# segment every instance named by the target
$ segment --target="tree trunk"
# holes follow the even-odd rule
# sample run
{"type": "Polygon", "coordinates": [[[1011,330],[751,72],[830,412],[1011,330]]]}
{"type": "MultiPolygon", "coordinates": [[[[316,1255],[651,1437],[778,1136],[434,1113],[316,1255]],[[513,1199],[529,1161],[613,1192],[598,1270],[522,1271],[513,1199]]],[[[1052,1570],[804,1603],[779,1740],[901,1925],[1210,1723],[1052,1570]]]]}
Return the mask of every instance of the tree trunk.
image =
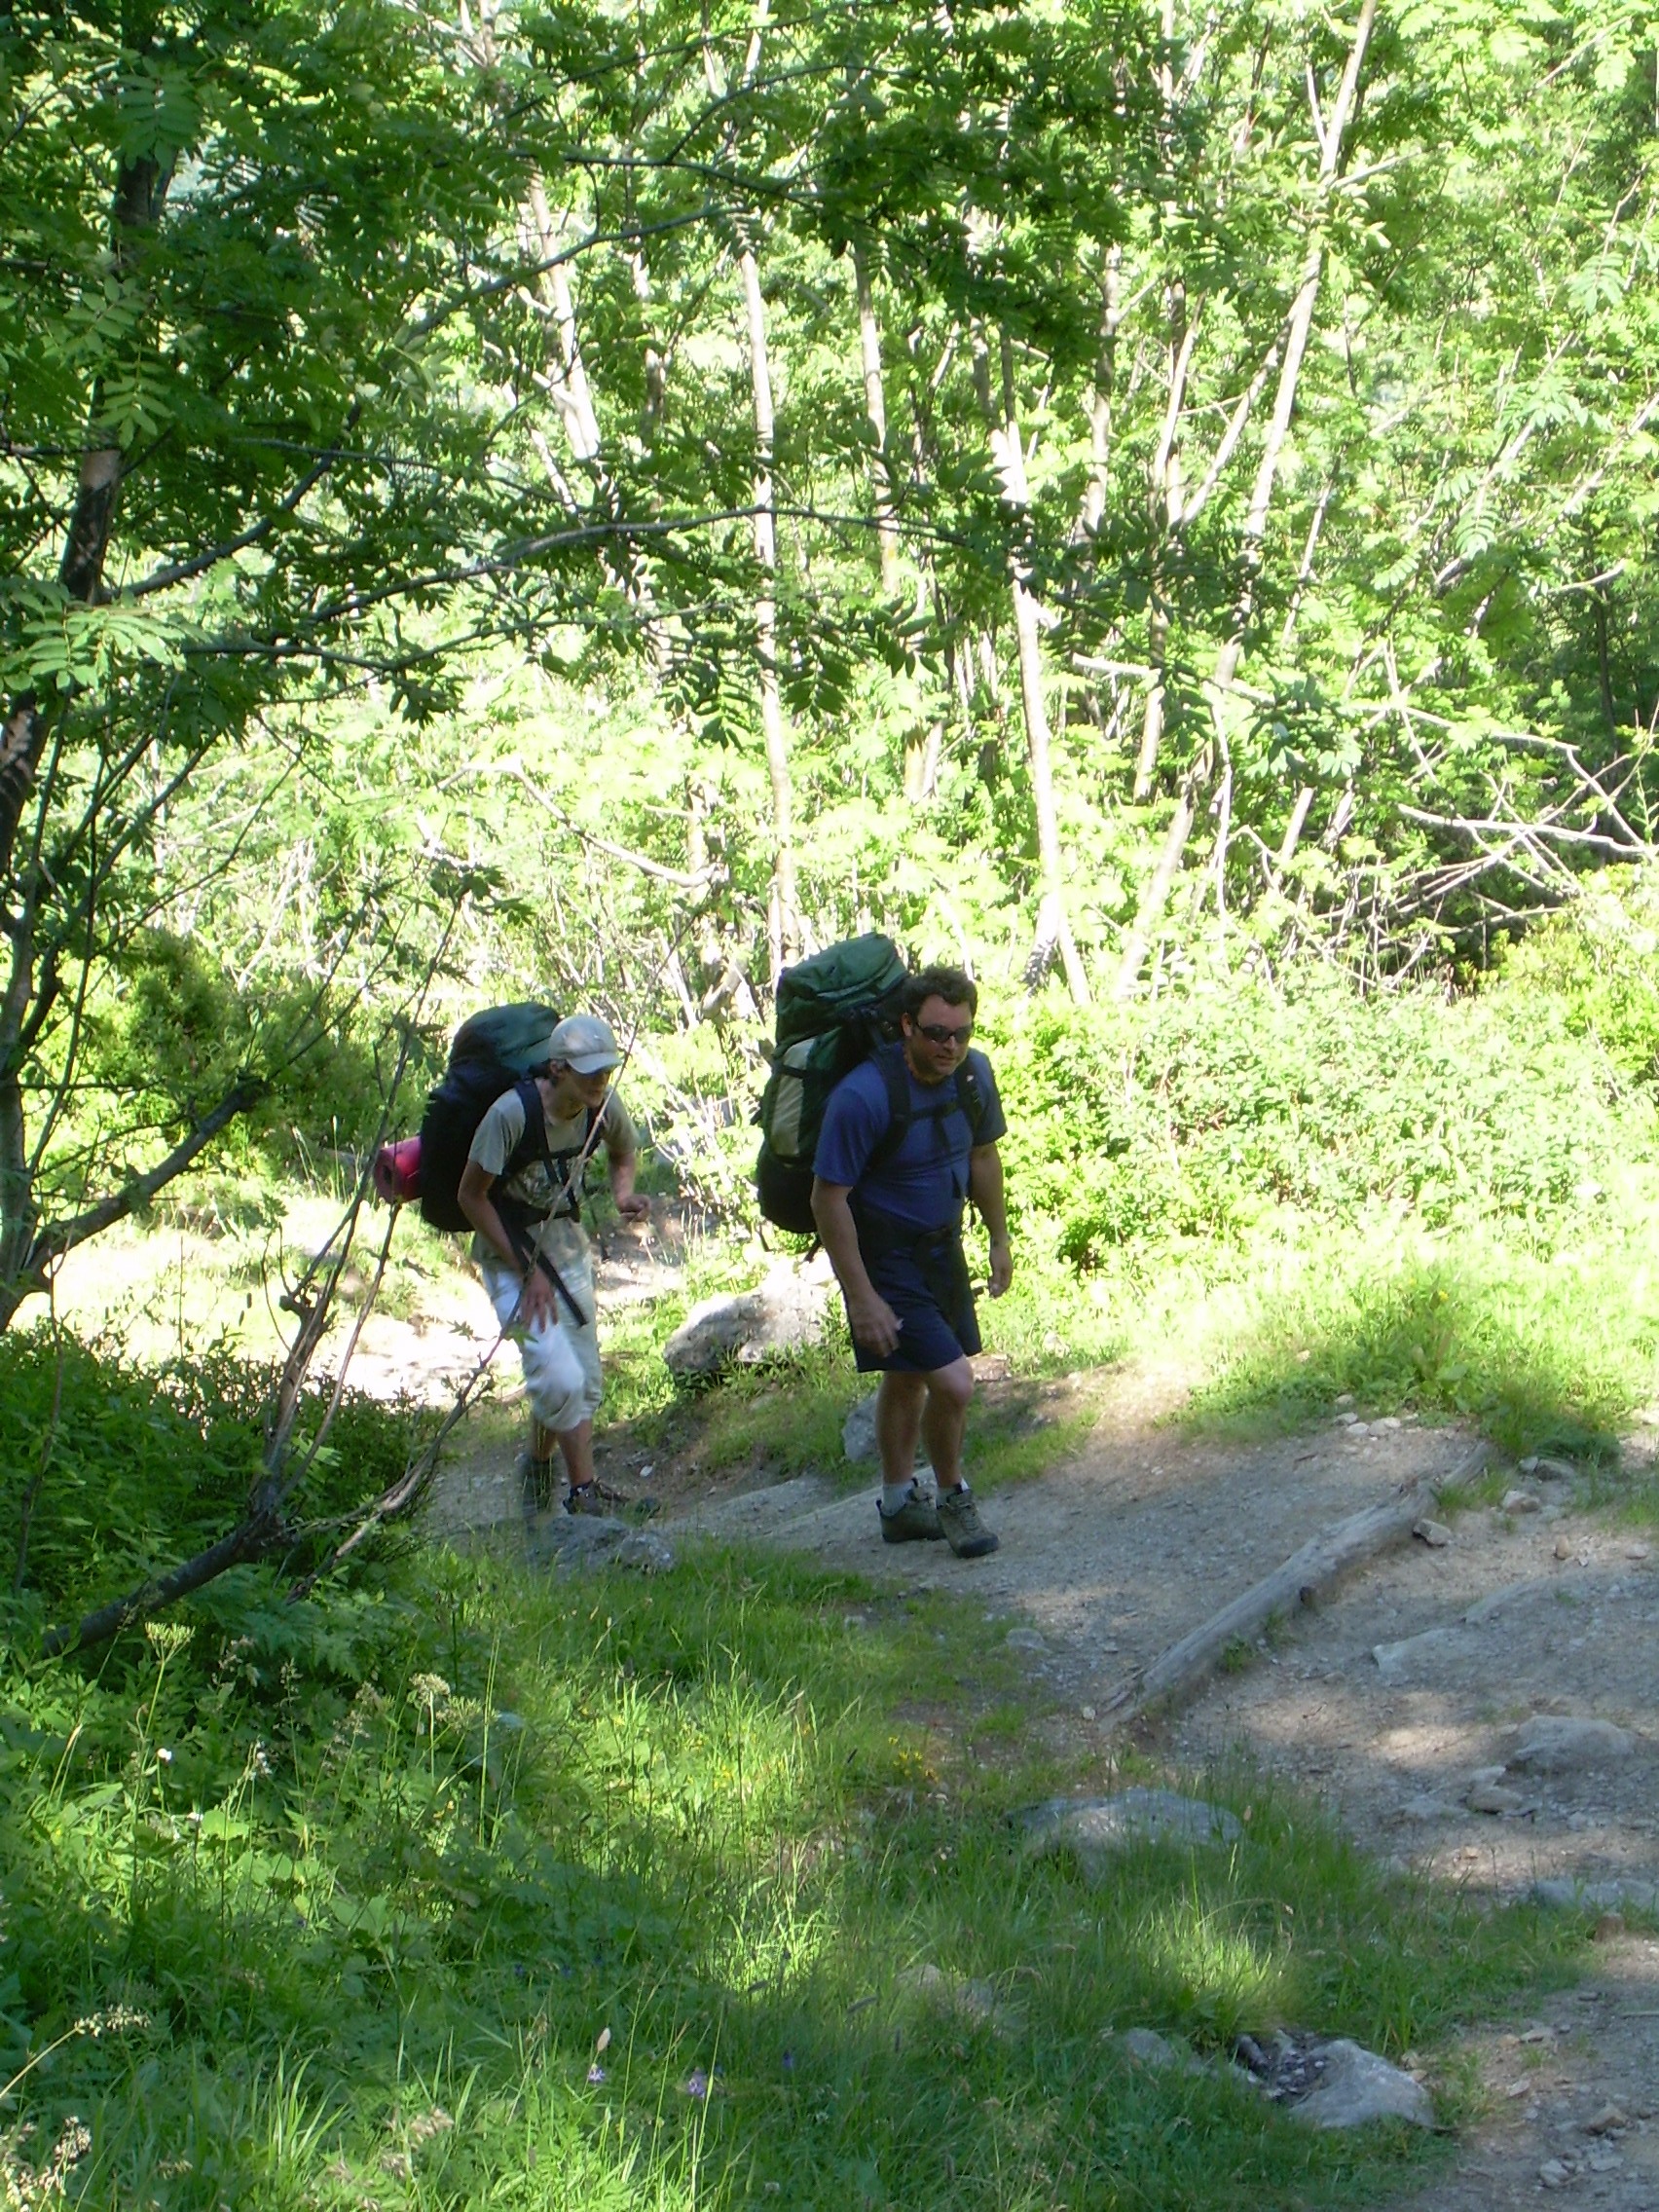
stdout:
{"type": "Polygon", "coordinates": [[[762,294],[754,248],[746,246],[739,257],[747,319],[757,460],[754,493],[754,543],[760,578],[755,608],[762,730],[772,793],[774,853],[769,895],[768,935],[773,986],[785,965],[799,953],[801,939],[793,819],[793,788],[788,732],[779,688],[775,587],[777,545],[772,463],[775,424],[762,294]]]}
{"type": "MultiPolygon", "coordinates": [[[[1209,686],[1211,711],[1219,719],[1236,681],[1254,606],[1269,515],[1294,410],[1300,375],[1311,332],[1322,276],[1325,249],[1321,209],[1315,215],[1302,281],[1288,318],[1273,413],[1267,433],[1242,532],[1243,578],[1231,634],[1220,650],[1209,686]]],[[[1347,128],[1353,113],[1361,71],[1376,15],[1377,0],[1363,0],[1333,113],[1320,132],[1322,151],[1318,181],[1321,200],[1339,171],[1347,128]]]]}
{"type": "MultiPolygon", "coordinates": [[[[1023,717],[1032,780],[1042,888],[1039,933],[1051,933],[1057,943],[1071,997],[1078,1007],[1089,1004],[1088,982],[1072,932],[1064,890],[1065,878],[1052,779],[1051,737],[1045,699],[1040,609],[1027,582],[1030,571],[1026,549],[1017,545],[1011,553],[1010,570],[1023,717]]],[[[983,339],[977,342],[975,371],[1005,503],[1025,535],[1029,528],[1029,497],[1023,443],[1014,390],[1012,344],[1005,331],[1001,337],[1001,418],[992,410],[988,359],[983,339]]]]}
{"type": "Polygon", "coordinates": [[[895,515],[891,465],[887,443],[887,422],[879,329],[867,267],[862,248],[855,246],[852,254],[857,295],[866,410],[874,434],[875,454],[872,465],[872,490],[877,531],[882,593],[891,600],[900,590],[897,521],[895,515]]]}
{"type": "Polygon", "coordinates": [[[1154,870],[1140,897],[1135,919],[1124,940],[1113,987],[1113,997],[1121,1003],[1133,995],[1147,955],[1163,915],[1196,818],[1196,792],[1208,771],[1208,756],[1202,756],[1184,777],[1154,870]]]}
{"type": "MultiPolygon", "coordinates": [[[[49,707],[28,690],[10,701],[0,732],[0,932],[10,939],[11,956],[4,994],[0,996],[0,1330],[8,1325],[23,1298],[39,1285],[38,1220],[21,1084],[21,1064],[33,1015],[39,1014],[35,933],[40,866],[38,832],[32,850],[19,855],[19,832],[61,701],[49,707]]],[[[123,456],[104,420],[104,392],[94,388],[89,410],[87,439],[60,562],[59,583],[67,598],[88,606],[99,599],[123,478],[123,456]]],[[[132,274],[146,238],[161,217],[173,173],[174,156],[144,155],[120,166],[111,201],[111,260],[117,279],[132,274]]]]}
{"type": "Polygon", "coordinates": [[[1116,374],[1117,340],[1122,317],[1121,289],[1122,248],[1115,244],[1107,250],[1102,275],[1102,306],[1099,353],[1089,402],[1090,457],[1089,474],[1082,509],[1083,528],[1090,537],[1097,533],[1104,516],[1109,486],[1116,374]]]}

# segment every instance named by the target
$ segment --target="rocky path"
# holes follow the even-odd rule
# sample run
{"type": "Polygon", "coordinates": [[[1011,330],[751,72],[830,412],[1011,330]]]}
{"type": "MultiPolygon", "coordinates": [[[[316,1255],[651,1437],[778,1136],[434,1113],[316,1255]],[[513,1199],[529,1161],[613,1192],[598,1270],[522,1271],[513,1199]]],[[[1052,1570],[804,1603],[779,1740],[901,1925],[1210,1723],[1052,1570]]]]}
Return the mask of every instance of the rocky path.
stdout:
{"type": "MultiPolygon", "coordinates": [[[[1354,1837],[1400,1867],[1504,1898],[1553,1884],[1550,1895],[1593,1899],[1603,1918],[1593,1977],[1530,2020],[1468,2037],[1465,2058],[1485,2089],[1488,2115],[1460,2146],[1453,2172],[1412,2202],[1441,2212],[1559,2200],[1659,2212],[1659,1545],[1592,1510],[1580,1486],[1545,1470],[1506,1477],[1506,1502],[1446,1514],[1449,1541],[1400,1545],[1352,1577],[1315,1611],[1300,1609],[1144,1739],[1186,1770],[1243,1753],[1322,1798],[1354,1837]]],[[[1004,1540],[992,1559],[960,1563],[941,1545],[882,1546],[872,1472],[848,1489],[850,1471],[673,1501],[655,1530],[796,1549],[890,1590],[948,1589],[982,1599],[987,1635],[1006,1639],[1050,1696],[1054,1733],[1110,1751],[1113,1693],[1162,1649],[1285,1560],[1318,1530],[1416,1481],[1444,1478],[1468,1453],[1462,1432],[1346,1417],[1307,1435],[1247,1447],[1186,1435],[1162,1419],[1179,1396],[1178,1377],[1143,1374],[1112,1379],[1085,1451],[1036,1480],[989,1493],[982,1510],[1004,1540]]],[[[512,1511],[502,1469],[472,1467],[446,1509],[471,1525],[512,1511]]]]}
{"type": "MultiPolygon", "coordinates": [[[[1551,1884],[1550,1895],[1602,1900],[1596,1974],[1529,2022],[1468,2037],[1466,2051],[1491,2112],[1460,2147],[1454,2172],[1414,2201],[1429,2212],[1466,2212],[1553,2198],[1659,2212],[1659,1546],[1590,1511],[1574,1483],[1517,1473],[1503,1504],[1448,1515],[1449,1541],[1406,1543],[1356,1575],[1319,1609],[1291,1618],[1148,1739],[1188,1769],[1243,1752],[1324,1799],[1356,1839],[1401,1866],[1504,1898],[1551,1884]]],[[[1318,1529],[1458,1464],[1469,1440],[1456,1430],[1345,1420],[1302,1437],[1247,1448],[1187,1438],[1150,1418],[1168,1392],[1146,1382],[1108,1409],[1087,1451],[1069,1463],[983,1504],[1004,1544],[989,1561],[959,1563],[940,1546],[882,1547],[877,1538],[873,1482],[849,1495],[812,1478],[706,1502],[679,1517],[680,1529],[799,1549],[891,1588],[948,1588],[984,1597],[987,1628],[1019,1649],[1075,1734],[1108,1747],[1111,1694],[1133,1671],[1294,1552],[1318,1529]]]]}

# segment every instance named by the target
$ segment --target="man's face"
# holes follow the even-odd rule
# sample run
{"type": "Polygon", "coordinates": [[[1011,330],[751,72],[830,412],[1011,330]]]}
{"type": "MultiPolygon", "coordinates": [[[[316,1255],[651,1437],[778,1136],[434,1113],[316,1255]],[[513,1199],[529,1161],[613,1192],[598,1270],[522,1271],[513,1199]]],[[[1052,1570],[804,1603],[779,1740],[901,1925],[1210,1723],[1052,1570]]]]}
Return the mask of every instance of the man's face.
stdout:
{"type": "Polygon", "coordinates": [[[967,1005],[951,1005],[937,994],[925,999],[915,1016],[902,1017],[906,1055],[913,1071],[922,1083],[940,1083],[949,1077],[964,1059],[973,1029],[973,1017],[967,1005]]]}
{"type": "Polygon", "coordinates": [[[603,1105],[610,1086],[611,1070],[601,1070],[585,1074],[567,1066],[554,1068],[554,1080],[556,1090],[567,1098],[573,1096],[584,1108],[596,1111],[603,1105]]]}

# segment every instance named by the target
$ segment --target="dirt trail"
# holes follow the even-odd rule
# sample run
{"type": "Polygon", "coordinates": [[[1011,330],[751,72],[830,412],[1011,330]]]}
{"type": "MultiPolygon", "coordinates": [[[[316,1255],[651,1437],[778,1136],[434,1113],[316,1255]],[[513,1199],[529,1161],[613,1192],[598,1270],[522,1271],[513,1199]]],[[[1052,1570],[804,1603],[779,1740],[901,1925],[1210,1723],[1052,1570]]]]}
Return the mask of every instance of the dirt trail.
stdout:
{"type": "MultiPolygon", "coordinates": [[[[1618,1530],[1566,1481],[1515,1476],[1525,1505],[1461,1512],[1444,1548],[1410,1541],[1355,1575],[1315,1611],[1304,1610],[1143,1741],[1189,1769],[1240,1751],[1323,1799],[1357,1841],[1398,1865],[1507,1898],[1541,1880],[1659,1882],[1659,1547],[1618,1530]],[[1477,1813],[1464,1799],[1514,1749],[1519,1726],[1537,1714],[1604,1719],[1629,1732],[1629,1754],[1563,1773],[1489,1776],[1515,1795],[1506,1812],[1477,1813]]],[[[1141,1373],[1113,1378],[1086,1448],[1063,1465],[981,1501],[1003,1546],[990,1560],[960,1563],[941,1545],[884,1546],[878,1538],[873,1474],[847,1490],[847,1471],[757,1487],[733,1479],[695,1500],[671,1499],[660,1531],[801,1550],[889,1590],[947,1589],[983,1599],[988,1635],[1009,1639],[1053,1702],[1053,1731],[1105,1751],[1113,1737],[1109,1698],[1134,1670],[1277,1566],[1323,1527],[1388,1497],[1406,1481],[1446,1476],[1466,1455],[1470,1439],[1457,1429],[1346,1420],[1255,1447],[1191,1437],[1162,1419],[1181,1394],[1178,1377],[1141,1373]]],[[[1491,2114],[1460,2146],[1454,2172],[1413,2202],[1432,2212],[1471,2212],[1538,2197],[1659,2211],[1659,1949],[1639,1910],[1631,1931],[1608,1922],[1595,1979],[1529,2023],[1469,2037],[1466,2053],[1490,2095],[1491,2114]],[[1627,2123],[1584,2131],[1611,2104],[1627,2123]]],[[[446,1477],[438,1517],[451,1527],[511,1517],[506,1468],[476,1462],[446,1477]]]]}

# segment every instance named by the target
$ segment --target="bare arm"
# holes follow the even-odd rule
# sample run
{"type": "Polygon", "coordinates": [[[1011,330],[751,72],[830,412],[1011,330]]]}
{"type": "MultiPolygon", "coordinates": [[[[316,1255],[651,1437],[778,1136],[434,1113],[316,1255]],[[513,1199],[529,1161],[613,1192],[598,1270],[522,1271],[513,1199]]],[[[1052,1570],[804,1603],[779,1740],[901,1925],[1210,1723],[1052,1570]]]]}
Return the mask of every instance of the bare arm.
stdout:
{"type": "Polygon", "coordinates": [[[995,1142],[972,1149],[969,1164],[969,1196],[985,1224],[989,1235],[990,1262],[989,1289],[993,1297],[1001,1296],[1012,1282],[1013,1259],[1007,1226],[1004,1173],[995,1142]]]}
{"type": "Polygon", "coordinates": [[[458,1187],[458,1202],[470,1223],[507,1268],[522,1275],[524,1282],[517,1316],[527,1327],[557,1322],[552,1286],[540,1269],[533,1265],[526,1275],[522,1258],[514,1248],[492,1196],[497,1179],[470,1159],[464,1167],[458,1187]]]}
{"type": "Polygon", "coordinates": [[[871,1285],[860,1249],[856,1225],[848,1202],[851,1186],[836,1186],[815,1177],[811,1202],[817,1230],[847,1301],[850,1326],[856,1341],[881,1357],[891,1353],[899,1344],[900,1326],[897,1316],[871,1285]]]}
{"type": "Polygon", "coordinates": [[[638,1165],[638,1156],[633,1144],[612,1145],[608,1142],[607,1148],[609,1188],[619,1215],[625,1220],[636,1220],[649,1214],[649,1199],[636,1195],[634,1188],[638,1165]]]}

